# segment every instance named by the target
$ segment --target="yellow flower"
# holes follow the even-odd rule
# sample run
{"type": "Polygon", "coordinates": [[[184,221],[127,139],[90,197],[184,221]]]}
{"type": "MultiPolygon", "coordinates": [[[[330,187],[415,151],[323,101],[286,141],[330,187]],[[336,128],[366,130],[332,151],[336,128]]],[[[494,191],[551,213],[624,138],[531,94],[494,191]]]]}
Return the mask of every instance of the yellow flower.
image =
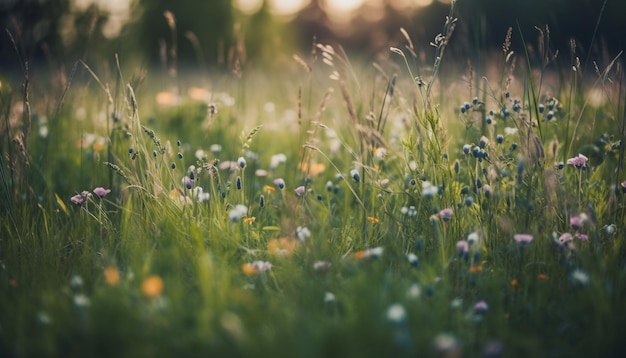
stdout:
{"type": "Polygon", "coordinates": [[[476,266],[471,266],[469,269],[470,273],[478,273],[483,271],[483,266],[481,265],[474,265],[476,266]]]}
{"type": "Polygon", "coordinates": [[[253,224],[251,223],[255,222],[256,218],[254,217],[248,217],[244,219],[244,222],[247,224],[253,224]]]}
{"type": "Polygon", "coordinates": [[[264,188],[265,191],[270,192],[274,192],[275,190],[275,188],[274,187],[269,185],[265,185],[264,188]]]}
{"type": "Polygon", "coordinates": [[[369,216],[368,215],[367,220],[370,222],[374,224],[377,224],[381,221],[375,217],[369,216]]]}
{"type": "Polygon", "coordinates": [[[242,269],[243,273],[249,276],[256,274],[258,271],[256,267],[250,263],[247,263],[242,265],[242,269]]]}
{"type": "Polygon", "coordinates": [[[310,163],[310,164],[305,162],[300,165],[301,172],[302,171],[308,173],[313,177],[318,175],[324,172],[326,168],[326,166],[322,163],[310,163]]]}
{"type": "Polygon", "coordinates": [[[120,276],[119,272],[117,268],[113,266],[107,266],[104,270],[104,275],[106,283],[111,286],[115,286],[119,283],[120,277],[120,276]]]}
{"type": "Polygon", "coordinates": [[[537,278],[539,279],[537,280],[543,281],[547,281],[549,278],[549,276],[545,274],[538,274],[537,278]]]}
{"type": "Polygon", "coordinates": [[[154,298],[160,296],[163,290],[164,285],[162,279],[157,275],[152,275],[145,279],[142,284],[141,288],[144,295],[150,298],[154,298]]]}

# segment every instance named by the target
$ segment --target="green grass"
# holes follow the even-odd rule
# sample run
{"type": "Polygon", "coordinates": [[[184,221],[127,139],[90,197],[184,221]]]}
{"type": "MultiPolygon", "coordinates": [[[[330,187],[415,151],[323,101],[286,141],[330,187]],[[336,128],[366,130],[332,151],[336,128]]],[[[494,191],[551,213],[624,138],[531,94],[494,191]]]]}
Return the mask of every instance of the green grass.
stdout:
{"type": "MultiPolygon", "coordinates": [[[[120,75],[107,81],[81,64],[60,104],[62,89],[49,86],[30,87],[27,100],[31,113],[22,111],[24,96],[18,84],[2,84],[0,267],[0,354],[7,357],[76,356],[457,356],[482,356],[489,347],[502,349],[502,356],[619,356],[626,347],[621,336],[626,326],[626,272],[624,164],[624,75],[616,60],[594,75],[553,62],[533,72],[533,59],[493,58],[501,67],[502,78],[481,79],[437,78],[438,69],[417,68],[410,47],[392,50],[390,58],[374,67],[350,62],[340,49],[321,46],[308,68],[281,56],[280,72],[248,67],[241,77],[216,72],[199,81],[195,78],[166,79],[150,73],[143,84],[120,75]],[[159,105],[157,93],[174,87],[181,95],[175,104],[159,105]],[[590,159],[581,169],[565,163],[581,152],[590,159]],[[98,186],[112,189],[103,199],[91,192],[98,186]],[[532,234],[531,243],[516,243],[515,234],[532,234]],[[88,191],[81,206],[71,202],[70,197],[88,191]],[[205,202],[192,194],[197,186],[210,196],[205,202]],[[556,243],[565,232],[574,235],[570,244],[556,243]],[[272,156],[282,153],[287,160],[271,167],[272,156]],[[458,241],[476,240],[460,255],[458,241]],[[445,221],[442,209],[453,209],[452,217],[445,221]],[[286,187],[281,190],[273,181],[283,177],[286,187]],[[584,220],[580,226],[572,227],[571,218],[584,220]],[[194,179],[184,186],[192,165],[194,179]],[[214,104],[218,112],[211,115],[207,103],[214,104]],[[272,263],[263,271],[256,261],[272,263]],[[237,205],[246,206],[242,213],[235,215],[237,205]],[[412,80],[419,74],[424,86],[412,80]],[[207,95],[199,100],[198,87],[207,95]],[[295,194],[302,185],[305,195],[295,194]]],[[[443,56],[444,40],[435,51],[443,56]]]]}

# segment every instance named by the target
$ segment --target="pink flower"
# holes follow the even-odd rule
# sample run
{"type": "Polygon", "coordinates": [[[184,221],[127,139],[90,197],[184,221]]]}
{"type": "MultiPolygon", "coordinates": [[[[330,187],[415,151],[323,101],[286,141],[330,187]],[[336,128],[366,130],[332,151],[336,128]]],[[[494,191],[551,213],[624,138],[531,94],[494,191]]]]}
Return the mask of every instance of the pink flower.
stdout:
{"type": "Polygon", "coordinates": [[[577,230],[581,228],[583,224],[583,221],[581,217],[579,216],[573,216],[571,217],[570,218],[570,225],[571,225],[573,229],[577,230]]]}
{"type": "Polygon", "coordinates": [[[453,213],[453,209],[449,208],[445,208],[440,211],[439,215],[441,219],[441,220],[446,221],[446,222],[451,220],[453,213]]]}
{"type": "Polygon", "coordinates": [[[111,192],[111,190],[110,189],[106,189],[102,187],[98,187],[94,189],[93,188],[93,193],[100,197],[101,198],[105,196],[111,192]]]}
{"type": "Polygon", "coordinates": [[[578,155],[579,156],[568,159],[567,162],[568,165],[572,165],[579,169],[583,168],[586,164],[588,160],[586,156],[582,154],[578,154],[578,155]]]}
{"type": "Polygon", "coordinates": [[[73,203],[80,206],[81,205],[83,204],[89,194],[89,192],[87,191],[83,191],[79,194],[77,194],[71,197],[70,200],[73,203]]]}
{"type": "Polygon", "coordinates": [[[273,182],[280,190],[284,189],[285,185],[285,183],[283,179],[282,178],[278,178],[273,181],[273,182]]]}
{"type": "Polygon", "coordinates": [[[533,235],[529,234],[515,234],[514,236],[514,240],[518,243],[523,244],[530,243],[533,239],[533,235]]]}
{"type": "Polygon", "coordinates": [[[558,241],[560,244],[564,244],[572,241],[573,239],[573,237],[571,233],[565,232],[567,233],[563,233],[558,239],[558,241]]]}
{"type": "Polygon", "coordinates": [[[460,256],[463,256],[467,254],[469,250],[469,245],[467,241],[463,240],[459,241],[456,244],[457,251],[460,256]]]}
{"type": "Polygon", "coordinates": [[[473,307],[474,312],[480,314],[485,313],[488,309],[488,304],[483,300],[479,300],[481,301],[476,302],[473,307]]]}
{"type": "Polygon", "coordinates": [[[576,237],[582,241],[586,241],[588,240],[588,236],[585,234],[580,233],[576,234],[576,237]]]}
{"type": "Polygon", "coordinates": [[[306,190],[304,186],[300,186],[294,189],[294,190],[297,196],[300,197],[304,196],[306,190]]]}

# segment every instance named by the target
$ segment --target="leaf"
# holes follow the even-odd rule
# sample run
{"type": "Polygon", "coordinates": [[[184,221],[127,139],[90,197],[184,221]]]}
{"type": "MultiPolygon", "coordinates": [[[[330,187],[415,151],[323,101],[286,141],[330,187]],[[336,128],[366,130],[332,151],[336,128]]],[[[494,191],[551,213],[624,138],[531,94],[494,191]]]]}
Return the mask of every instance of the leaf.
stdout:
{"type": "Polygon", "coordinates": [[[61,198],[55,192],[55,197],[57,205],[61,208],[64,213],[68,216],[70,215],[69,211],[67,207],[61,198]]]}

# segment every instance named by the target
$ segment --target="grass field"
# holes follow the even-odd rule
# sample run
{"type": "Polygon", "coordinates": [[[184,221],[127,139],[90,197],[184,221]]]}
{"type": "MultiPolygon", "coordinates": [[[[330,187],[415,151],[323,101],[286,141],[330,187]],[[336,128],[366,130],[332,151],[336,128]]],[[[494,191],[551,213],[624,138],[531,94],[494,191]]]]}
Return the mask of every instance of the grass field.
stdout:
{"type": "Polygon", "coordinates": [[[405,44],[393,49],[374,65],[349,59],[339,47],[315,43],[312,54],[277,55],[278,71],[243,65],[238,71],[173,77],[154,72],[144,76],[127,69],[103,70],[81,62],[62,82],[53,73],[22,84],[3,81],[0,90],[1,189],[0,244],[0,355],[4,357],[306,356],[366,356],[521,357],[622,356],[625,349],[626,298],[626,175],[624,171],[625,85],[621,57],[605,63],[554,57],[547,45],[528,44],[537,55],[511,52],[511,34],[490,61],[490,78],[466,68],[459,76],[438,73],[452,25],[450,20],[430,50],[438,57],[434,64],[421,64],[407,33],[405,44]]]}

